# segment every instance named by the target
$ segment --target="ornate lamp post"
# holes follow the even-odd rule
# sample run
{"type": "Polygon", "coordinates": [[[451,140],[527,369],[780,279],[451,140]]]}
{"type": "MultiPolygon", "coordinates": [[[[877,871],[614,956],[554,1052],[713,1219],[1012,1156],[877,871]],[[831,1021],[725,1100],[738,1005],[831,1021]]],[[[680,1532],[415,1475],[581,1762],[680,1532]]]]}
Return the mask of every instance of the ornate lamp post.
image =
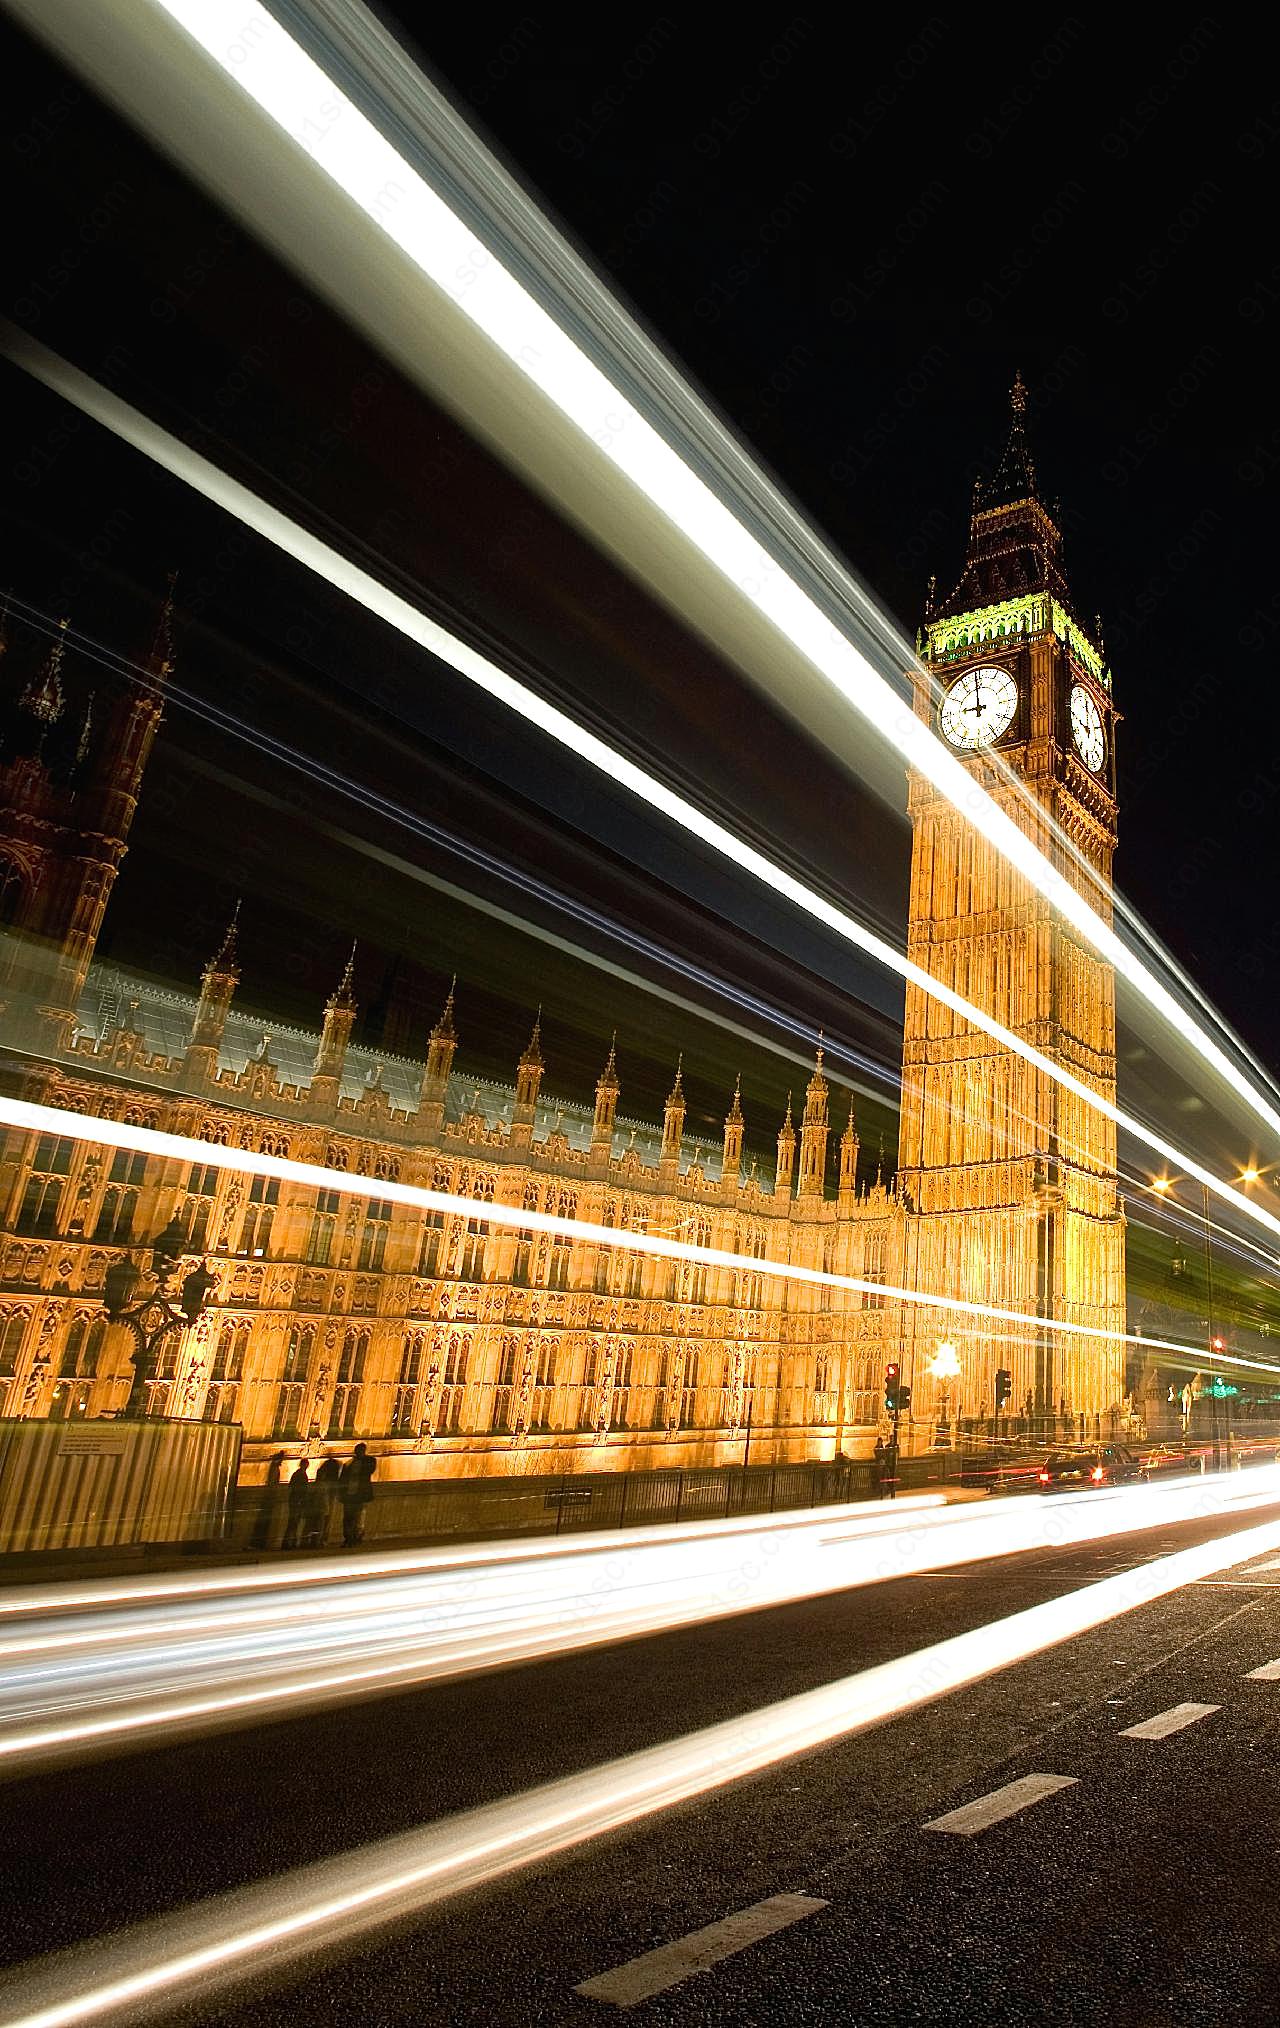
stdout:
{"type": "Polygon", "coordinates": [[[151,1243],[150,1270],[141,1269],[128,1255],[110,1265],[104,1279],[104,1304],[110,1321],[127,1325],[133,1335],[135,1348],[131,1355],[133,1376],[123,1415],[125,1419],[140,1418],[145,1412],[146,1392],[161,1344],[167,1336],[184,1329],[202,1315],[217,1281],[202,1259],[177,1282],[187,1235],[173,1223],[151,1243]]]}
{"type": "Polygon", "coordinates": [[[949,1341],[941,1341],[927,1369],[940,1387],[940,1413],[934,1440],[934,1448],[947,1449],[951,1447],[951,1437],[949,1415],[951,1383],[961,1374],[961,1364],[955,1346],[949,1341]]]}

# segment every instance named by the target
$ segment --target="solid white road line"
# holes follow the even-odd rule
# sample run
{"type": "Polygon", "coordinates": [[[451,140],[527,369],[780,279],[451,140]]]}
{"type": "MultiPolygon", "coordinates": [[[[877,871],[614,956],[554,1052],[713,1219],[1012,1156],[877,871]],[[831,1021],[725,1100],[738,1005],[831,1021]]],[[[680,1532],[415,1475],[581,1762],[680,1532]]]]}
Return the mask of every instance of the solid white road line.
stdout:
{"type": "Polygon", "coordinates": [[[1275,1659],[1246,1673],[1246,1680],[1273,1681],[1280,1680],[1280,1659],[1275,1659]]]}
{"type": "Polygon", "coordinates": [[[964,1836],[972,1836],[1018,1813],[1064,1788],[1076,1785],[1078,1778],[1046,1773],[1035,1773],[1021,1778],[925,1824],[922,1828],[964,1836]]]}
{"type": "Polygon", "coordinates": [[[1145,1740],[1163,1739],[1220,1710],[1220,1705],[1191,1702],[1183,1702],[1136,1725],[1124,1729],[1119,1736],[1145,1740]]]}
{"type": "Polygon", "coordinates": [[[825,1900],[795,1893],[775,1895],[665,1946],[658,1947],[608,1972],[585,1981],[573,1989],[579,1994],[624,2008],[632,2007],[829,1905],[825,1900]]]}

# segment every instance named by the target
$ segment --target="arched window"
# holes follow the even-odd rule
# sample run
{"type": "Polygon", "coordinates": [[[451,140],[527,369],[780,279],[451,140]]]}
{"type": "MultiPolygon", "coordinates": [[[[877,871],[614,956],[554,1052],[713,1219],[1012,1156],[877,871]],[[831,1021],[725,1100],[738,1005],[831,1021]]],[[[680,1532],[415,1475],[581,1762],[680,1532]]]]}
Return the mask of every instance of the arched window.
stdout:
{"type": "Polygon", "coordinates": [[[253,1177],[242,1225],[239,1252],[252,1257],[262,1257],[268,1252],[275,1212],[279,1199],[280,1183],[279,1178],[260,1176],[253,1177]]]}
{"type": "Polygon", "coordinates": [[[43,1134],[38,1138],[24,1191],[18,1219],[18,1229],[26,1235],[48,1237],[55,1233],[72,1160],[73,1144],[70,1139],[43,1134]]]}
{"type": "Polygon", "coordinates": [[[512,1426],[512,1412],[519,1354],[519,1341],[513,1336],[503,1338],[490,1425],[496,1431],[509,1431],[512,1426]]]}
{"type": "Polygon", "coordinates": [[[375,1272],[382,1270],[393,1205],[384,1199],[369,1202],[361,1237],[358,1266],[360,1271],[375,1272]]]}
{"type": "Polygon", "coordinates": [[[316,1327],[313,1323],[291,1328],[287,1339],[277,1398],[273,1435],[277,1437],[295,1437],[300,1434],[301,1409],[313,1353],[316,1327]]]}
{"type": "Polygon", "coordinates": [[[423,1373],[424,1355],[424,1334],[419,1331],[405,1334],[393,1400],[390,1426],[392,1431],[404,1434],[413,1433],[418,1427],[418,1400],[423,1373]]]}
{"type": "Polygon", "coordinates": [[[558,1347],[555,1339],[547,1338],[540,1341],[537,1350],[530,1414],[530,1426],[536,1430],[548,1430],[556,1426],[554,1413],[558,1358],[558,1347]]]}
{"type": "Polygon", "coordinates": [[[225,1422],[236,1422],[239,1397],[250,1340],[251,1326],[247,1321],[237,1325],[226,1324],[220,1333],[214,1357],[204,1411],[204,1419],[225,1422]]]}
{"type": "Polygon", "coordinates": [[[4,1412],[10,1382],[16,1377],[21,1361],[22,1349],[30,1313],[17,1311],[0,1318],[0,1412],[4,1412]]]}
{"type": "Polygon", "coordinates": [[[457,1433],[463,1426],[463,1413],[470,1348],[470,1337],[453,1334],[449,1339],[444,1362],[442,1395],[436,1429],[442,1433],[457,1433]]]}
{"type": "Polygon", "coordinates": [[[316,1193],[315,1206],[311,1214],[306,1251],[306,1261],[313,1266],[326,1266],[330,1264],[340,1204],[339,1193],[333,1190],[323,1190],[316,1193]]]}
{"type": "Polygon", "coordinates": [[[57,1372],[50,1409],[51,1419],[81,1419],[88,1414],[90,1395],[108,1325],[104,1316],[81,1313],[74,1318],[58,1360],[57,1372]]]}
{"type": "Polygon", "coordinates": [[[354,1434],[357,1426],[370,1335],[368,1330],[349,1329],[344,1335],[330,1420],[330,1431],[342,1435],[354,1434]]]}

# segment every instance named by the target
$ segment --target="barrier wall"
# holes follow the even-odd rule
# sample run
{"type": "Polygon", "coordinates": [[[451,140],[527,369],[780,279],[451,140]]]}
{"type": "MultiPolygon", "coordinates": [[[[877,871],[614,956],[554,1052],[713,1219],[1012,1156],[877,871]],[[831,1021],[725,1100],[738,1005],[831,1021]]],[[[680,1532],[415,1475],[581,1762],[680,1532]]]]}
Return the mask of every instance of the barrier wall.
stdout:
{"type": "Polygon", "coordinates": [[[228,1533],[241,1441],[239,1425],[161,1419],[137,1421],[106,1418],[75,1421],[0,1419],[0,1553],[216,1541],[228,1533]]]}

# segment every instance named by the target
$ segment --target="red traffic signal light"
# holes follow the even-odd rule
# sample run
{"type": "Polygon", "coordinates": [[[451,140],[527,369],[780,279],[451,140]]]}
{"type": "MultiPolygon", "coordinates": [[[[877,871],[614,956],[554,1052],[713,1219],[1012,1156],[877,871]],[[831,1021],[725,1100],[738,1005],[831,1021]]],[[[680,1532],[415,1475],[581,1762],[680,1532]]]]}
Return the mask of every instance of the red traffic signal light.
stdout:
{"type": "Polygon", "coordinates": [[[901,1371],[900,1364],[896,1362],[888,1362],[885,1368],[884,1388],[886,1410],[891,1414],[897,1414],[901,1400],[900,1377],[901,1371]]]}

